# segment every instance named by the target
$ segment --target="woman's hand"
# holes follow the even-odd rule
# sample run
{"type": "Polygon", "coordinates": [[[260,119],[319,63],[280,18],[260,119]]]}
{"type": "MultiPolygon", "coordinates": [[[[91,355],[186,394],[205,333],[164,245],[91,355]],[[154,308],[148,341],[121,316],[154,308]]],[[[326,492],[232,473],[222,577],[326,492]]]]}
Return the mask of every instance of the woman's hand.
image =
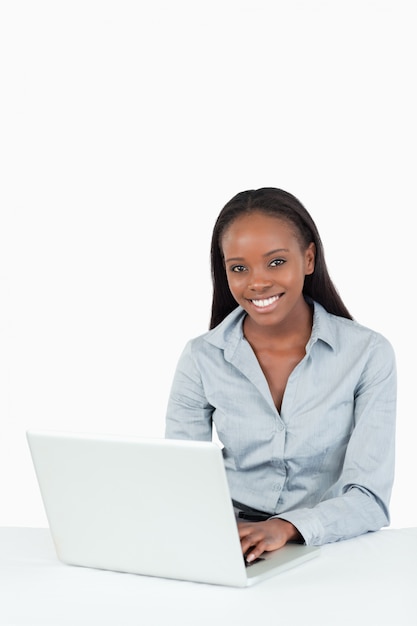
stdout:
{"type": "Polygon", "coordinates": [[[238,522],[238,530],[241,542],[242,550],[246,560],[249,563],[258,558],[264,551],[272,551],[281,548],[289,541],[302,541],[301,535],[293,524],[284,520],[276,518],[272,518],[262,522],[238,522]]]}

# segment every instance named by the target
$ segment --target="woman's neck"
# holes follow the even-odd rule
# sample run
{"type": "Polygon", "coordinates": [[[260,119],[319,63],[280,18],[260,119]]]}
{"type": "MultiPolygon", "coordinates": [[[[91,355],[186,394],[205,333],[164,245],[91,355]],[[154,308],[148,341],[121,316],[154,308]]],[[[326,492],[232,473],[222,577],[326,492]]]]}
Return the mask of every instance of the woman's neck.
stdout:
{"type": "Polygon", "coordinates": [[[289,347],[298,344],[306,345],[311,335],[313,319],[313,308],[303,299],[299,306],[293,312],[293,314],[278,324],[264,325],[258,324],[248,315],[244,318],[243,327],[244,336],[250,343],[259,345],[266,344],[271,347],[276,343],[283,347],[287,345],[289,347]]]}

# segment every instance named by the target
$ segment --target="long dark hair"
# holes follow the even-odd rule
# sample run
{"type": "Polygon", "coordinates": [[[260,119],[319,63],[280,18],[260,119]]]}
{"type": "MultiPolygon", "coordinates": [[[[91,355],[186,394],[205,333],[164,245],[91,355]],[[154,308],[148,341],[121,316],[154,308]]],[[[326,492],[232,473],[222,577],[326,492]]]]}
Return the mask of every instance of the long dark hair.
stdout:
{"type": "Polygon", "coordinates": [[[224,206],[217,219],[213,231],[211,245],[211,270],[213,289],[212,308],[210,324],[210,329],[214,328],[232,311],[238,306],[230,291],[225,270],[221,243],[222,237],[227,227],[239,216],[255,212],[262,212],[285,220],[293,226],[303,248],[307,249],[309,243],[314,242],[316,249],[314,273],[305,277],[303,293],[319,303],[330,313],[349,319],[353,319],[338,293],[329,275],[325,261],[323,245],[316,226],[311,216],[298,199],[288,192],[275,188],[260,188],[262,189],[244,191],[237,194],[224,206]]]}

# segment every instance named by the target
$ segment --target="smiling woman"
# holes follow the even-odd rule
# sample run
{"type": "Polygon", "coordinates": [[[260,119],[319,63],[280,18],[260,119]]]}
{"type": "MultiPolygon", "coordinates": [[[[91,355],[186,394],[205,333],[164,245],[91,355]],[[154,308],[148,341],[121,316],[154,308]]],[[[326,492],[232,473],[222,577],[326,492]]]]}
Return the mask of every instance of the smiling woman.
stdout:
{"type": "Polygon", "coordinates": [[[318,545],[378,530],[389,523],[389,501],[393,482],[396,396],[396,367],[392,346],[382,335],[353,321],[329,276],[319,233],[309,213],[293,195],[273,187],[239,193],[222,210],[213,229],[211,252],[213,288],[211,330],[187,344],[177,366],[167,410],[166,435],[173,438],[211,440],[213,423],[223,446],[223,456],[239,526],[243,554],[249,562],[259,557],[262,552],[283,547],[289,540],[318,545]]]}

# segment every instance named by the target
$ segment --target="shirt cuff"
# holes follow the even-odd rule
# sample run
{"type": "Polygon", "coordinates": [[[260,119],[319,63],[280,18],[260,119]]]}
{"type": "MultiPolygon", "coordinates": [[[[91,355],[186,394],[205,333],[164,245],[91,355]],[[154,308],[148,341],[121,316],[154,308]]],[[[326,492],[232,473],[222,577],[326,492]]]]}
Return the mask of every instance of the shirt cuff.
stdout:
{"type": "Polygon", "coordinates": [[[300,509],[298,510],[290,511],[283,514],[273,516],[272,518],[282,519],[285,521],[289,522],[295,526],[302,537],[306,545],[320,545],[323,543],[324,529],[321,523],[313,513],[311,509],[300,509]]]}

